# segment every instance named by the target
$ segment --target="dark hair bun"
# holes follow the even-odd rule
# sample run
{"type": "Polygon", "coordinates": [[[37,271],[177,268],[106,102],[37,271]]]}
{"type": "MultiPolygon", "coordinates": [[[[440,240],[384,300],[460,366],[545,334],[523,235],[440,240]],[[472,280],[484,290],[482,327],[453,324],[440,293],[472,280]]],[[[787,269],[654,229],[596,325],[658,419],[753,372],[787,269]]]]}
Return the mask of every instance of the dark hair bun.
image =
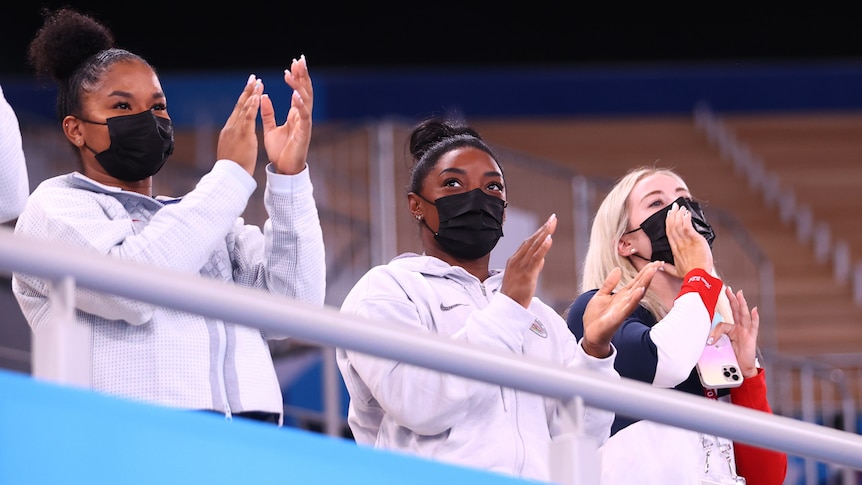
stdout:
{"type": "Polygon", "coordinates": [[[436,118],[426,119],[414,129],[410,139],[410,152],[413,157],[418,160],[427,152],[429,148],[442,141],[449,138],[461,135],[469,135],[477,139],[481,140],[481,136],[473,129],[458,123],[436,118]]]}
{"type": "Polygon", "coordinates": [[[59,82],[67,80],[86,59],[104,50],[114,47],[114,37],[107,27],[91,17],[68,8],[62,8],[53,12],[43,9],[44,23],[28,47],[28,59],[38,75],[46,75],[59,82]]]}

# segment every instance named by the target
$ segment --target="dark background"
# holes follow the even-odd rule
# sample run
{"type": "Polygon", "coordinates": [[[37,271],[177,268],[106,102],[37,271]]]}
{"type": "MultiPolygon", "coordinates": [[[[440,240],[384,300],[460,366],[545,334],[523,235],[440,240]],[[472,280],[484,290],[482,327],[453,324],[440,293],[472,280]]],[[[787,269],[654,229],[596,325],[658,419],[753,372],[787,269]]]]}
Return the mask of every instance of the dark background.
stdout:
{"type": "Polygon", "coordinates": [[[146,57],[160,71],[284,68],[298,54],[305,54],[312,68],[451,67],[507,66],[516,69],[534,66],[660,62],[671,63],[862,59],[862,22],[846,3],[841,9],[824,7],[820,10],[791,10],[784,5],[774,10],[719,4],[701,4],[674,10],[627,6],[619,2],[607,7],[567,2],[468,3],[458,2],[342,3],[310,0],[305,1],[206,3],[204,8],[176,2],[126,2],[118,1],[54,2],[20,1],[4,5],[3,37],[0,46],[0,74],[33,74],[26,62],[26,46],[42,22],[40,8],[70,5],[103,21],[114,32],[118,45],[146,57]]]}

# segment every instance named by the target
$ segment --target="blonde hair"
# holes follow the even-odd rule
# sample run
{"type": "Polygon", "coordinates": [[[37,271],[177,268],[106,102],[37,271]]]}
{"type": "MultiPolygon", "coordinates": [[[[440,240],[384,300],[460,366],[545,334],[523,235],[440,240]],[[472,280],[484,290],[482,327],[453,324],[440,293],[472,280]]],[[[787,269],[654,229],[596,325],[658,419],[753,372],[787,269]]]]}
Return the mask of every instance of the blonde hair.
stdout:
{"type": "MultiPolygon", "coordinates": [[[[630,225],[628,218],[629,208],[629,197],[635,185],[644,178],[657,174],[666,175],[677,179],[682,186],[687,187],[683,179],[675,172],[668,168],[641,166],[631,170],[614,184],[600,204],[592,224],[588,248],[584,264],[580,292],[600,288],[608,274],[616,267],[620,267],[622,275],[616,289],[617,291],[636,277],[638,271],[628,257],[621,256],[617,250],[618,242],[630,225]]],[[[659,320],[668,313],[654,292],[648,287],[640,303],[659,320]]],[[[722,290],[717,307],[726,321],[732,321],[727,299],[722,290]]]]}

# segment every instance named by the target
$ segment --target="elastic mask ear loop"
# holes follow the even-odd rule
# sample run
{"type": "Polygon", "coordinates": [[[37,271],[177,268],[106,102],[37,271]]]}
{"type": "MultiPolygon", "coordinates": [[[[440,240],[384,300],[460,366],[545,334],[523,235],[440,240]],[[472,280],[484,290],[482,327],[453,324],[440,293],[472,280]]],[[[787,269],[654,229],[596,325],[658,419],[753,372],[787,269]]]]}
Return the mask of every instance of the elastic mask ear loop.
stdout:
{"type": "MultiPolygon", "coordinates": [[[[106,126],[109,124],[106,122],[99,122],[91,120],[75,115],[70,115],[86,123],[91,124],[106,126]]],[[[89,150],[94,156],[99,154],[93,149],[84,141],[83,146],[89,150]]]]}
{"type": "Polygon", "coordinates": [[[651,262],[651,260],[646,258],[642,256],[638,253],[633,253],[631,256],[640,258],[641,259],[644,261],[649,262],[651,262]]]}
{"type": "MultiPolygon", "coordinates": [[[[631,254],[631,256],[637,257],[645,261],[650,262],[651,262],[651,260],[644,257],[639,254],[640,253],[634,252],[636,253],[631,254]]],[[[639,226],[639,227],[623,233],[622,236],[626,235],[631,234],[640,230],[643,228],[639,226]]]]}
{"type": "Polygon", "coordinates": [[[423,196],[419,193],[418,192],[414,192],[415,196],[416,195],[426,202],[435,207],[436,207],[436,204],[423,196]]]}
{"type": "MultiPolygon", "coordinates": [[[[436,237],[438,233],[431,229],[429,225],[428,225],[425,217],[421,217],[420,222],[436,237]]],[[[413,193],[426,202],[436,208],[436,204],[435,204],[417,192],[413,192],[413,193]]]]}
{"type": "Polygon", "coordinates": [[[79,116],[74,115],[70,115],[86,123],[106,126],[109,124],[106,122],[99,122],[87,119],[79,116]]]}
{"type": "Polygon", "coordinates": [[[97,152],[93,149],[85,142],[84,141],[83,147],[88,149],[93,155],[98,155],[98,152],[97,152]]]}

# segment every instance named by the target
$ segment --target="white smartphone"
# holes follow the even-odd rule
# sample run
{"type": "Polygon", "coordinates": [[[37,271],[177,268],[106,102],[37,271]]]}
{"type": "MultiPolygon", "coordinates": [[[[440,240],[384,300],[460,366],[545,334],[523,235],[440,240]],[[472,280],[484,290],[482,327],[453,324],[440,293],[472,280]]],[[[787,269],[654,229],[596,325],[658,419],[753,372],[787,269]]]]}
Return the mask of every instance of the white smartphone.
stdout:
{"type": "Polygon", "coordinates": [[[718,340],[711,345],[706,345],[696,367],[701,383],[707,389],[733,388],[742,385],[743,379],[731,342],[725,333],[718,340]]]}

